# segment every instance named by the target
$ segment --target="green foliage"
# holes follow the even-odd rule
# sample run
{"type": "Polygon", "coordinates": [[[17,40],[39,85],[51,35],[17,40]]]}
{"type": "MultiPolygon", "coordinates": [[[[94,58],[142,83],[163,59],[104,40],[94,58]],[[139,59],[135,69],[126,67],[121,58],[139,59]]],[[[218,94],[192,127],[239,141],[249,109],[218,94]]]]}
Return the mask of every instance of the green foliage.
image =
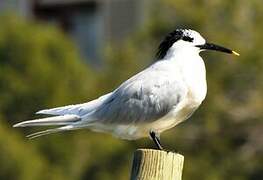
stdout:
{"type": "Polygon", "coordinates": [[[0,107],[2,114],[14,121],[20,120],[28,117],[37,108],[57,105],[66,103],[79,101],[81,97],[90,96],[83,92],[89,92],[89,86],[82,82],[88,81],[92,85],[91,71],[82,63],[75,48],[69,40],[64,37],[64,35],[53,28],[42,25],[31,23],[25,23],[18,19],[9,16],[0,18],[1,23],[0,38],[0,54],[1,64],[0,68],[1,74],[0,79],[1,97],[0,107]]]}
{"type": "Polygon", "coordinates": [[[94,70],[80,58],[76,49],[69,39],[61,32],[55,28],[42,24],[28,22],[13,16],[5,16],[0,18],[1,25],[0,32],[0,158],[0,179],[128,179],[131,160],[133,151],[139,147],[151,147],[152,143],[147,139],[131,142],[115,139],[108,135],[91,132],[85,130],[54,135],[30,141],[23,137],[33,129],[22,130],[10,128],[13,123],[30,118],[34,118],[33,113],[39,109],[88,101],[114,89],[124,80],[142,69],[154,60],[153,54],[163,36],[175,28],[189,28],[197,30],[208,40],[236,50],[240,53],[240,58],[218,53],[207,52],[201,55],[206,59],[208,90],[208,96],[202,105],[189,120],[162,135],[163,144],[169,149],[177,149],[185,155],[184,179],[218,180],[223,179],[243,180],[248,179],[263,179],[262,173],[263,169],[262,123],[263,93],[263,50],[263,34],[263,7],[260,0],[223,1],[163,0],[153,2],[149,21],[142,30],[119,45],[110,45],[105,54],[105,65],[100,69],[94,70]]]}

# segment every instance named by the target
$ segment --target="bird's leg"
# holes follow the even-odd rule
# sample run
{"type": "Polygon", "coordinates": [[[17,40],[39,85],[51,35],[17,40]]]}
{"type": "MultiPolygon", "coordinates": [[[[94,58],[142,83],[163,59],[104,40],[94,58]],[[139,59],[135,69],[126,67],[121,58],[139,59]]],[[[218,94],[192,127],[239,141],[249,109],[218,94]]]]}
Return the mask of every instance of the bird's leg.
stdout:
{"type": "Polygon", "coordinates": [[[161,147],[160,136],[153,131],[150,131],[150,136],[159,150],[163,150],[163,149],[162,145],[161,147]]]}

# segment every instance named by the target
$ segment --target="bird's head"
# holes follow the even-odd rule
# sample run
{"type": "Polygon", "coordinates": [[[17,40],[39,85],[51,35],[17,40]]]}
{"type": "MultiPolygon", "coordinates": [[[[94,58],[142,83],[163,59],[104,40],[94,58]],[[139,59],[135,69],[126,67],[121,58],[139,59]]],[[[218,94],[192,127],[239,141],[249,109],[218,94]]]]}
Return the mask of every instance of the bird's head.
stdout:
{"type": "Polygon", "coordinates": [[[186,50],[189,52],[190,50],[198,53],[205,50],[210,50],[219,51],[231,54],[238,55],[240,55],[238,53],[234,51],[224,47],[211,43],[207,43],[203,37],[197,32],[193,30],[185,29],[176,29],[176,30],[168,34],[159,46],[157,54],[157,58],[161,59],[165,57],[169,52],[170,51],[179,51],[186,50]]]}

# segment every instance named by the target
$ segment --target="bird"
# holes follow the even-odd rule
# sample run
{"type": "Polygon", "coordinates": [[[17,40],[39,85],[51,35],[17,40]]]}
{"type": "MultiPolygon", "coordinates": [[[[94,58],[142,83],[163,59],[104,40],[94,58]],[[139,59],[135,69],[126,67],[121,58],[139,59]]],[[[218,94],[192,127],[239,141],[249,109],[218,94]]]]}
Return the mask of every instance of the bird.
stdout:
{"type": "Polygon", "coordinates": [[[160,134],[164,131],[170,129],[189,118],[201,104],[205,98],[207,93],[206,71],[205,64],[199,53],[206,50],[211,50],[218,51],[239,56],[237,52],[221,46],[212,43],[208,43],[198,32],[190,29],[175,29],[166,36],[160,44],[157,50],[155,62],[140,72],[131,77],[114,90],[94,100],[82,104],[70,105],[37,111],[36,114],[48,115],[48,117],[24,121],[13,125],[13,127],[44,126],[56,126],[56,127],[28,135],[27,138],[34,138],[54,133],[87,128],[93,131],[100,132],[109,133],[118,138],[129,140],[134,140],[145,137],[151,138],[159,151],[163,149],[160,139],[160,134]]]}

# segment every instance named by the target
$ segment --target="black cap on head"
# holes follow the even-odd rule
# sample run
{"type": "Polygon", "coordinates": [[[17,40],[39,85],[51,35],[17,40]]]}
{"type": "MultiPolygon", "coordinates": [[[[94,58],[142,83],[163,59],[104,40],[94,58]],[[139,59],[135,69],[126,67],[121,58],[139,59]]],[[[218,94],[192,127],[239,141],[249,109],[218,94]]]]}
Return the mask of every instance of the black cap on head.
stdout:
{"type": "Polygon", "coordinates": [[[176,41],[181,40],[187,41],[189,42],[193,42],[194,39],[189,32],[189,30],[183,29],[176,29],[176,30],[168,34],[160,44],[158,48],[158,50],[157,55],[156,53],[157,58],[161,59],[165,57],[166,54],[169,49],[176,41]]]}

